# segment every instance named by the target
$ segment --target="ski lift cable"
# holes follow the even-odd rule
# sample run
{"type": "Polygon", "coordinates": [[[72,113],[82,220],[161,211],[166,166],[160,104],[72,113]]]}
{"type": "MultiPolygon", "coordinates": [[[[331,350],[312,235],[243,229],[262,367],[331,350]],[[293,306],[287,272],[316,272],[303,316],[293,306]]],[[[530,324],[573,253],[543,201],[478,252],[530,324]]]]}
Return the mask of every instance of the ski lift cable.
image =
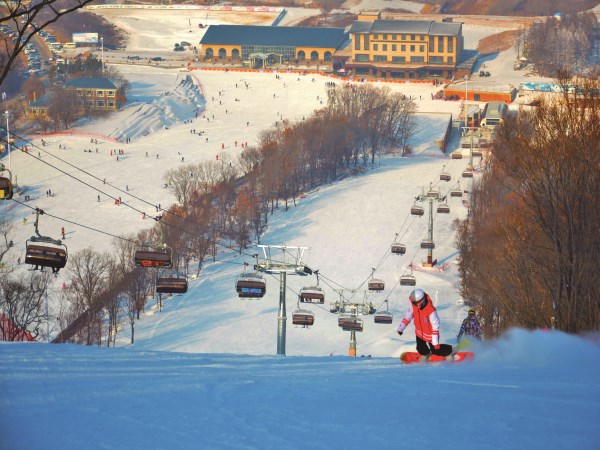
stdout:
{"type": "MultiPolygon", "coordinates": [[[[42,151],[63,163],[80,171],[96,180],[101,182],[118,191],[155,208],[157,207],[155,204],[121,189],[109,183],[105,183],[104,179],[102,179],[85,170],[80,168],[49,152],[45,149],[32,143],[32,147],[42,151]]],[[[97,188],[59,168],[37,157],[31,153],[27,152],[27,155],[51,167],[98,192],[116,201],[118,198],[111,195],[102,190],[97,188]]],[[[198,224],[185,217],[168,210],[159,207],[158,210],[174,216],[191,223],[198,224]]],[[[151,215],[134,207],[128,203],[120,201],[121,204],[130,208],[140,213],[145,214],[151,217],[151,215]]],[[[203,239],[209,242],[224,246],[225,245],[208,238],[203,237],[203,239]]],[[[183,230],[184,232],[197,236],[196,234],[183,230]]],[[[24,139],[22,136],[15,135],[17,138],[24,139]]],[[[223,236],[228,236],[226,232],[223,236]]],[[[171,223],[166,225],[173,226],[171,223]]],[[[250,244],[254,244],[251,240],[250,244]]]]}
{"type": "MultiPolygon", "coordinates": [[[[93,186],[88,183],[57,167],[50,163],[43,160],[28,152],[26,154],[43,163],[53,168],[75,180],[96,191],[114,200],[118,200],[118,198],[114,197],[102,190],[93,186]]],[[[190,235],[197,236],[195,233],[181,228],[167,222],[161,222],[168,226],[190,235]]],[[[120,201],[120,204],[129,208],[139,213],[146,214],[146,212],[139,209],[129,204],[129,203],[120,201]]],[[[201,238],[206,241],[229,249],[229,246],[217,241],[203,237],[201,238]]],[[[184,220],[190,220],[161,208],[161,210],[184,220]]],[[[159,218],[148,215],[148,217],[153,219],[158,222],[159,218]]],[[[145,200],[139,199],[146,203],[151,204],[145,200]]],[[[99,180],[96,176],[90,175],[91,176],[99,180]]],[[[77,167],[68,163],[66,163],[73,167],[77,167]]],[[[131,196],[137,199],[139,197],[131,196]]],[[[252,255],[246,254],[246,256],[250,256],[252,255]]],[[[120,191],[117,187],[116,189],[120,191]]],[[[108,186],[115,187],[110,185],[108,186]]],[[[242,254],[245,254],[243,251],[242,254]]]]}

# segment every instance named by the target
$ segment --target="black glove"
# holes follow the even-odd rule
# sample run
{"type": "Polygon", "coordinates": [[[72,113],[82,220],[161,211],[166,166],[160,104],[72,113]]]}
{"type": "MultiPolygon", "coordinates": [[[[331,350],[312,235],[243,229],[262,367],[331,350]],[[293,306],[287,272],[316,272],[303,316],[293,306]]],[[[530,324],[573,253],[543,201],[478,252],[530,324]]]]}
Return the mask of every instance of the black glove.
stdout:
{"type": "Polygon", "coordinates": [[[398,334],[401,335],[404,333],[401,331],[397,331],[398,334]]]}

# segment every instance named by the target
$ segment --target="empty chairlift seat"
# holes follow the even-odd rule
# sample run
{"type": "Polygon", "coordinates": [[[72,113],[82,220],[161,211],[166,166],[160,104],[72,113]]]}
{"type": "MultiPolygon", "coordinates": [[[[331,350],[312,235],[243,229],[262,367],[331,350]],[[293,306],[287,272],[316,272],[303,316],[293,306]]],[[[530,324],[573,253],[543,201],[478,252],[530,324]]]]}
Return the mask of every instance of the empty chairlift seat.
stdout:
{"type": "Polygon", "coordinates": [[[261,298],[265,295],[266,291],[266,283],[263,277],[257,274],[243,274],[239,276],[236,282],[236,290],[240,298],[261,298]]]}
{"type": "Polygon", "coordinates": [[[424,249],[433,249],[435,248],[435,244],[434,241],[428,239],[424,239],[421,243],[421,248],[424,249]]]}
{"type": "Polygon", "coordinates": [[[445,204],[442,204],[437,207],[437,213],[447,214],[450,213],[450,209],[449,205],[445,204]]]}
{"type": "Polygon", "coordinates": [[[143,245],[135,250],[134,261],[136,266],[149,267],[172,267],[172,252],[170,248],[157,245],[143,245]]]}
{"type": "Polygon", "coordinates": [[[473,178],[473,170],[471,169],[465,169],[462,173],[462,177],[465,178],[473,178]]]}
{"type": "Polygon", "coordinates": [[[393,315],[388,311],[377,311],[374,316],[374,323],[379,324],[391,324],[393,321],[393,315]]]}
{"type": "Polygon", "coordinates": [[[305,287],[300,290],[299,297],[299,301],[303,303],[308,303],[323,304],[325,297],[323,290],[319,287],[315,286],[313,287],[305,287]]]}
{"type": "Polygon", "coordinates": [[[385,284],[383,280],[372,278],[368,283],[368,290],[371,291],[379,292],[384,290],[385,288],[385,284]]]}
{"type": "Polygon", "coordinates": [[[394,243],[391,247],[391,253],[394,254],[398,255],[402,255],[406,253],[406,246],[403,244],[398,243],[394,243]]]}
{"type": "Polygon", "coordinates": [[[362,332],[364,325],[362,319],[355,315],[356,314],[341,313],[338,318],[338,325],[345,331],[357,331],[362,332]]]}
{"type": "Polygon", "coordinates": [[[299,309],[293,312],[292,317],[292,323],[295,325],[308,326],[312,326],[314,323],[315,317],[313,312],[306,310],[299,309]]]}
{"type": "Polygon", "coordinates": [[[406,274],[401,276],[400,281],[400,285],[403,286],[415,286],[416,284],[416,278],[414,275],[410,274],[406,274]]]}
{"type": "Polygon", "coordinates": [[[461,197],[463,196],[463,192],[462,189],[458,188],[451,190],[450,195],[452,197],[461,197]]]}
{"type": "Polygon", "coordinates": [[[443,181],[450,181],[451,179],[451,175],[447,173],[441,173],[440,176],[440,180],[443,181]]]}
{"type": "Polygon", "coordinates": [[[418,205],[413,205],[411,208],[411,215],[419,216],[423,216],[424,214],[424,209],[422,206],[418,205]]]}
{"type": "Polygon", "coordinates": [[[455,150],[451,155],[451,159],[462,159],[463,156],[460,150],[455,150]]]}
{"type": "Polygon", "coordinates": [[[13,195],[13,189],[12,184],[10,179],[5,177],[0,177],[0,200],[8,200],[12,199],[13,195]]]}
{"type": "Polygon", "coordinates": [[[184,274],[177,272],[168,272],[159,274],[156,283],[156,293],[168,293],[179,294],[186,293],[188,289],[187,279],[184,274]]]}

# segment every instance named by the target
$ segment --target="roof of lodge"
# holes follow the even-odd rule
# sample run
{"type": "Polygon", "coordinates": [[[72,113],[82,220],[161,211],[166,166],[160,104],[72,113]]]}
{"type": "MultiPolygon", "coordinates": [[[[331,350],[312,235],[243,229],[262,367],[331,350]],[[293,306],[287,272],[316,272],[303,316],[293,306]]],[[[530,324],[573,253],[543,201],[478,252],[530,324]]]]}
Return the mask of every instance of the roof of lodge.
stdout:
{"type": "Polygon", "coordinates": [[[328,48],[338,48],[346,39],[344,28],[284,27],[239,25],[210,25],[208,29],[200,41],[201,45],[236,45],[243,44],[247,45],[278,46],[313,47],[328,48]]]}
{"type": "Polygon", "coordinates": [[[456,23],[429,21],[405,20],[377,20],[373,21],[355,21],[350,29],[349,33],[395,33],[418,34],[443,35],[454,36],[459,35],[462,27],[462,23],[456,23]]]}
{"type": "Polygon", "coordinates": [[[93,89],[118,89],[108,78],[100,77],[80,77],[68,80],[64,86],[72,88],[93,89]]]}

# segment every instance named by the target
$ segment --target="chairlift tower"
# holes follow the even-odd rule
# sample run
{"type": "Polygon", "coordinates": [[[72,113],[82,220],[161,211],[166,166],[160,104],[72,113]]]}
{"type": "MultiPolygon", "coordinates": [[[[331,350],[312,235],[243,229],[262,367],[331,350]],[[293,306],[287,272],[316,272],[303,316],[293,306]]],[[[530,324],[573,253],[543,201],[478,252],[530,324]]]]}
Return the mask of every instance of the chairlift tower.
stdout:
{"type": "Polygon", "coordinates": [[[335,290],[339,294],[340,300],[332,303],[331,313],[338,314],[338,325],[345,331],[351,331],[348,353],[348,357],[357,357],[356,346],[357,342],[356,337],[356,331],[363,332],[364,321],[358,316],[373,314],[375,311],[367,300],[368,291],[347,290],[335,290]],[[357,293],[362,293],[364,298],[362,302],[347,300],[344,293],[347,292],[349,298],[355,297],[357,293]]]}
{"type": "Polygon", "coordinates": [[[469,127],[463,127],[463,136],[470,137],[470,145],[469,162],[466,169],[463,173],[463,177],[465,177],[465,173],[470,172],[471,176],[474,169],[473,163],[474,149],[474,141],[476,138],[478,142],[482,135],[481,131],[477,128],[469,127]]]}
{"type": "Polygon", "coordinates": [[[446,196],[441,196],[439,189],[435,189],[430,181],[430,188],[422,187],[422,191],[420,195],[416,197],[416,201],[422,202],[429,201],[429,209],[428,232],[427,238],[421,242],[421,248],[427,249],[427,262],[422,264],[425,267],[433,267],[433,250],[435,247],[433,236],[433,206],[434,202],[446,202],[446,196]]]}
{"type": "Polygon", "coordinates": [[[276,245],[257,245],[263,250],[263,261],[259,260],[258,255],[255,270],[271,274],[280,274],[280,292],[279,301],[278,324],[277,351],[277,355],[285,355],[286,337],[286,280],[287,274],[293,274],[305,276],[312,274],[312,270],[302,263],[304,252],[309,247],[296,247],[276,245]]]}

